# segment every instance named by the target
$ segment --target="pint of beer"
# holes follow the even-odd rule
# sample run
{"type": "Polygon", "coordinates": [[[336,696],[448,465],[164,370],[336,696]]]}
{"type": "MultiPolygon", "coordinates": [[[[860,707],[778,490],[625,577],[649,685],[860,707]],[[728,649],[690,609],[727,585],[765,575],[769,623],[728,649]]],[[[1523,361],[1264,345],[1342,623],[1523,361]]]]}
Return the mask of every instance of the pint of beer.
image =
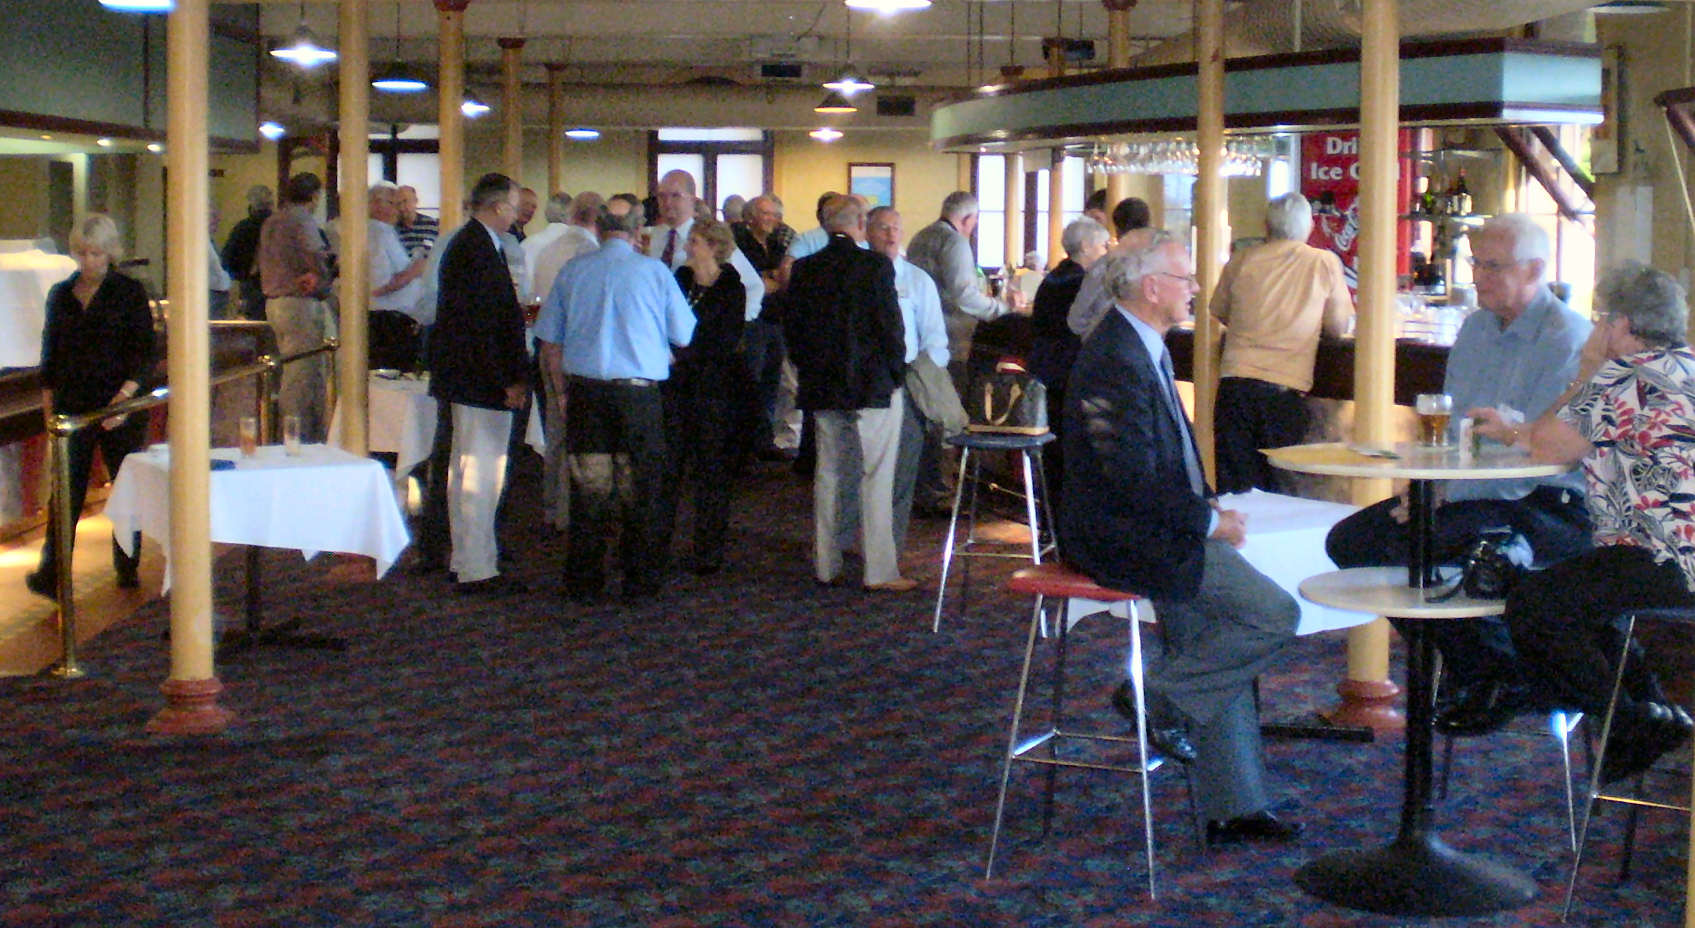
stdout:
{"type": "Polygon", "coordinates": [[[251,457],[256,454],[259,442],[259,420],[252,416],[244,416],[239,419],[239,444],[240,452],[243,457],[251,457]]]}
{"type": "Polygon", "coordinates": [[[1453,400],[1451,396],[1446,394],[1421,394],[1416,397],[1416,409],[1419,425],[1419,440],[1422,445],[1434,447],[1443,447],[1452,443],[1448,426],[1452,411],[1453,400]]]}

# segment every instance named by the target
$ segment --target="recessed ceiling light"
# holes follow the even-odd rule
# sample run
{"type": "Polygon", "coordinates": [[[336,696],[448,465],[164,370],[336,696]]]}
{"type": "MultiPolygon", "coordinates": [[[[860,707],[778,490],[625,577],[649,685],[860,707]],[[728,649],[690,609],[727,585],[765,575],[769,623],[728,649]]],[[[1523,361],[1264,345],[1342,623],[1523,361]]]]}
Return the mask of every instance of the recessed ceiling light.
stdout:
{"type": "Polygon", "coordinates": [[[286,133],[285,127],[274,121],[267,121],[260,124],[258,128],[259,134],[266,139],[274,141],[283,137],[286,133]]]}
{"type": "Polygon", "coordinates": [[[115,11],[148,13],[169,12],[174,9],[174,0],[100,0],[101,6],[115,11]]]}
{"type": "Polygon", "coordinates": [[[601,134],[598,130],[592,128],[582,127],[577,127],[565,131],[564,135],[568,138],[578,141],[591,141],[599,139],[601,134]]]}
{"type": "Polygon", "coordinates": [[[155,142],[153,143],[149,143],[146,147],[147,151],[154,153],[160,153],[164,151],[164,146],[159,143],[155,142]]]}
{"type": "Polygon", "coordinates": [[[475,119],[489,112],[491,107],[473,97],[467,96],[460,107],[462,113],[466,118],[475,119]]]}
{"type": "Polygon", "coordinates": [[[839,139],[843,136],[843,133],[835,128],[826,126],[815,129],[808,133],[811,138],[824,143],[829,143],[839,139]]]}
{"type": "Polygon", "coordinates": [[[100,147],[107,148],[112,147],[114,143],[112,139],[108,138],[100,138],[96,140],[96,144],[100,147]]]}
{"type": "Polygon", "coordinates": [[[845,0],[845,4],[848,8],[873,11],[881,13],[889,13],[927,9],[931,7],[933,0],[845,0]]]}

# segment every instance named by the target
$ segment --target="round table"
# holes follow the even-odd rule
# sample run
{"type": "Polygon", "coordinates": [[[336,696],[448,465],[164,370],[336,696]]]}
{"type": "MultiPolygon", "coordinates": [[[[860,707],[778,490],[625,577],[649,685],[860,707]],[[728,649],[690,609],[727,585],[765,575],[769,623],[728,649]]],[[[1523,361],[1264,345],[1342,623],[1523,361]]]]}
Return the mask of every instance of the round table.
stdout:
{"type": "Polygon", "coordinates": [[[1299,869],[1296,884],[1320,898],[1349,907],[1387,914],[1431,916],[1479,915],[1527,904],[1537,893],[1535,882],[1522,874],[1481,857],[1452,849],[1435,834],[1431,821],[1434,644],[1424,630],[1425,620],[1464,620],[1500,614],[1502,602],[1459,597],[1433,602],[1437,581],[1434,551],[1434,481],[1552,476],[1566,471],[1564,466],[1533,462],[1522,451],[1493,445],[1477,454],[1405,443],[1382,449],[1358,449],[1337,442],[1267,450],[1272,465],[1292,471],[1335,476],[1408,479],[1409,517],[1414,524],[1407,568],[1357,568],[1318,575],[1300,584],[1302,596],[1324,605],[1411,620],[1403,623],[1407,644],[1407,714],[1403,801],[1398,835],[1387,845],[1329,853],[1299,869]]]}

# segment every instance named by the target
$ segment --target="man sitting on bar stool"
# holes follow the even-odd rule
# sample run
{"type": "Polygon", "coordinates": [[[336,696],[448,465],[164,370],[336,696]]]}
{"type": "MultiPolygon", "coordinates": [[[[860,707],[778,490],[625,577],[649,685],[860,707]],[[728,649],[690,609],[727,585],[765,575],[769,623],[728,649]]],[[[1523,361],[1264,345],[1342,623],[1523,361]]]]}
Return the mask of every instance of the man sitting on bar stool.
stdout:
{"type": "MultiPolygon", "coordinates": [[[[1547,233],[1527,215],[1509,214],[1492,218],[1471,235],[1475,281],[1481,310],[1466,318],[1449,353],[1443,385],[1457,411],[1483,407],[1510,407],[1532,420],[1548,410],[1577,372],[1580,351],[1591,324],[1560,301],[1543,281],[1551,250],[1547,233]]],[[[1444,563],[1453,563],[1483,530],[1505,527],[1522,536],[1531,547],[1534,564],[1554,563],[1588,549],[1590,531],[1581,475],[1574,472],[1544,478],[1457,481],[1442,488],[1435,514],[1434,554],[1444,563]]],[[[1472,735],[1490,732],[1537,700],[1515,681],[1517,658],[1505,624],[1497,618],[1435,623],[1429,631],[1444,662],[1444,691],[1455,695],[1436,720],[1437,729],[1449,735],[1472,735]]],[[[1404,495],[1382,501],[1340,521],[1325,540],[1327,553],[1339,568],[1404,565],[1408,560],[1408,516],[1404,495]]],[[[1455,416],[1449,431],[1457,436],[1460,417],[1455,416]]]]}
{"type": "MultiPolygon", "coordinates": [[[[1161,230],[1144,247],[1104,259],[1103,275],[1115,304],[1082,347],[1072,372],[1064,409],[1065,492],[1059,518],[1060,548],[1066,560],[1103,586],[1142,594],[1154,602],[1163,635],[1165,655],[1151,663],[1146,679],[1150,742],[1173,760],[1194,764],[1196,799],[1206,819],[1208,843],[1290,840],[1302,826],[1278,819],[1269,810],[1253,681],[1293,639],[1300,609],[1289,594],[1250,565],[1236,550],[1246,538],[1242,514],[1219,507],[1204,479],[1189,423],[1176,393],[1164,335],[1171,326],[1188,318],[1196,287],[1193,262],[1181,242],[1161,230]]],[[[1128,683],[1114,696],[1114,706],[1134,718],[1128,683]]]]}

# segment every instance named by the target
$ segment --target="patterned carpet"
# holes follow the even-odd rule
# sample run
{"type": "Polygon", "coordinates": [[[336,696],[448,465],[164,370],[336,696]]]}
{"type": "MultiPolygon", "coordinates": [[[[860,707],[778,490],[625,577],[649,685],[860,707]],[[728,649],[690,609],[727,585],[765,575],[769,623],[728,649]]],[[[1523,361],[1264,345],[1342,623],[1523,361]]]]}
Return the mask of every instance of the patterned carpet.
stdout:
{"type": "MultiPolygon", "coordinates": [[[[879,597],[813,584],[807,565],[809,493],[787,470],[769,467],[744,478],[727,573],[704,581],[684,574],[663,597],[639,608],[575,608],[559,597],[560,541],[530,530],[534,513],[521,507],[508,543],[532,592],[519,600],[458,597],[443,580],[395,574],[375,586],[283,551],[265,554],[275,620],[348,637],[346,653],[263,650],[220,667],[237,726],[210,740],[153,739],[141,733],[167,669],[164,604],[156,602],[85,649],[89,680],[0,679],[0,881],[4,926],[696,926],[1391,926],[1413,922],[1354,913],[1310,899],[1290,883],[1295,868],[1326,850],[1377,843],[1393,832],[1400,795],[1400,743],[1267,742],[1281,811],[1310,825],[1296,845],[1197,851],[1180,775],[1155,775],[1160,898],[1146,898],[1135,793],[1121,776],[1062,773],[1053,834],[1039,838],[1039,775],[1015,771],[1006,846],[993,881],[981,877],[1027,603],[990,592],[932,636],[926,595],[879,597]]],[[[1531,906],[1499,916],[1444,924],[1556,925],[1568,858],[1553,741],[1535,734],[1498,736],[1462,745],[1440,822],[1449,841],[1531,872],[1542,890],[1531,906]]],[[[1681,913],[1687,830],[1679,815],[1645,815],[1632,882],[1614,885],[1623,816],[1611,811],[1597,822],[1574,925],[1673,926],[1681,913]]],[[[1328,703],[1342,664],[1340,636],[1307,639],[1263,686],[1268,715],[1297,716],[1328,703]]],[[[1073,655],[1078,712],[1104,727],[1118,725],[1104,703],[1122,660],[1122,630],[1093,619],[1080,625],[1073,655]]],[[[942,523],[915,521],[909,573],[933,584],[942,523]]],[[[238,608],[237,559],[221,571],[220,606],[238,608]]]]}

